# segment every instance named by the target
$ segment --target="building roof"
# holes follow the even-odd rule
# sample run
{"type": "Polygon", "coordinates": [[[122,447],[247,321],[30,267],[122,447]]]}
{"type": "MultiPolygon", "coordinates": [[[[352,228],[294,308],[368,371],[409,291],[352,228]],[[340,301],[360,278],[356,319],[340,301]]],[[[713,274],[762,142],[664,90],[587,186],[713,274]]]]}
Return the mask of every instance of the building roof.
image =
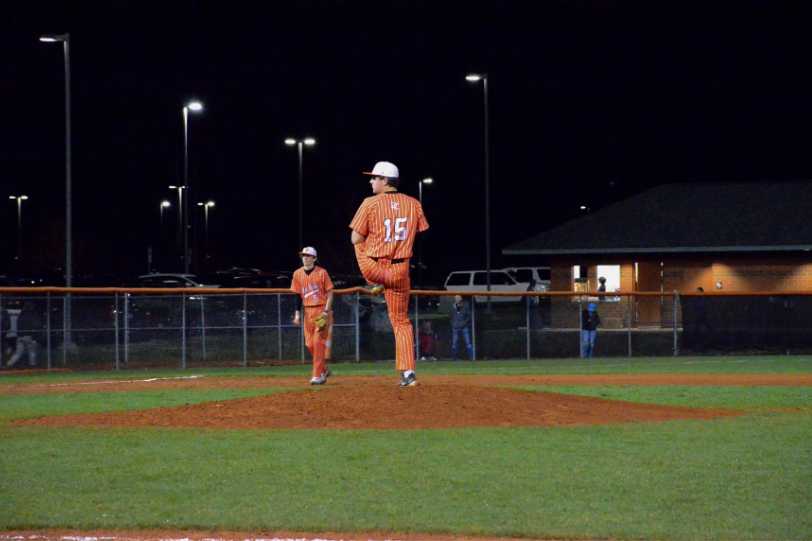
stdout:
{"type": "Polygon", "coordinates": [[[653,253],[740,252],[770,252],[812,250],[812,181],[781,181],[783,182],[736,183],[665,184],[509,246],[502,251],[506,255],[533,255],[653,253]]]}

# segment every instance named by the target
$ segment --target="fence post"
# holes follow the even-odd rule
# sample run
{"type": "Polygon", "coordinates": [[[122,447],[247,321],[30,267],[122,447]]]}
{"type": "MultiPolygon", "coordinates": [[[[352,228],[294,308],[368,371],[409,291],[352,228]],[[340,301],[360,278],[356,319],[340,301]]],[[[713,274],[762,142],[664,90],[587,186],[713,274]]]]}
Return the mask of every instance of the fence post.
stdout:
{"type": "Polygon", "coordinates": [[[526,358],[528,361],[530,360],[531,346],[530,347],[531,342],[530,325],[531,321],[530,314],[531,298],[527,297],[525,304],[526,312],[526,358]]]}
{"type": "Polygon", "coordinates": [[[679,354],[678,345],[678,335],[677,316],[678,318],[677,309],[677,305],[679,301],[679,292],[676,290],[674,290],[674,307],[673,312],[674,320],[673,318],[674,332],[674,345],[673,349],[675,358],[679,354]]]}
{"type": "Polygon", "coordinates": [[[247,366],[247,325],[248,321],[247,298],[247,293],[243,293],[243,316],[244,314],[243,321],[243,366],[247,366]]]}
{"type": "Polygon", "coordinates": [[[355,326],[355,358],[356,362],[360,362],[360,314],[359,316],[360,308],[360,293],[356,291],[355,294],[354,308],[355,326]]]}
{"type": "Polygon", "coordinates": [[[67,349],[69,345],[68,322],[67,308],[68,304],[67,295],[63,299],[62,316],[63,314],[63,332],[62,355],[62,365],[66,367],[67,361],[67,349]]]}
{"type": "Polygon", "coordinates": [[[182,296],[182,369],[186,369],[186,332],[187,328],[186,307],[186,296],[185,292],[182,296]]]}
{"type": "Polygon", "coordinates": [[[278,346],[278,355],[277,359],[280,360],[282,359],[282,327],[281,304],[281,294],[275,294],[277,301],[277,324],[278,346]]]}
{"type": "Polygon", "coordinates": [[[305,335],[304,330],[306,315],[306,310],[303,302],[301,308],[301,313],[299,329],[300,342],[299,342],[301,358],[301,363],[305,364],[306,359],[305,352],[306,347],[305,344],[305,335]]]}
{"type": "Polygon", "coordinates": [[[50,292],[47,295],[46,305],[47,311],[46,320],[47,338],[46,338],[48,353],[48,369],[50,372],[52,365],[52,355],[51,332],[51,324],[50,320],[51,312],[51,297],[50,292]]]}
{"type": "Polygon", "coordinates": [[[476,329],[476,306],[475,297],[470,297],[471,311],[471,331],[472,349],[474,354],[472,360],[476,360],[478,358],[477,355],[476,338],[477,334],[476,329]]]}
{"type": "Polygon", "coordinates": [[[129,303],[130,293],[125,293],[124,300],[124,364],[128,363],[129,355],[129,338],[130,334],[129,321],[129,303]]]}
{"type": "Polygon", "coordinates": [[[204,297],[202,294],[200,297],[201,323],[202,352],[204,362],[207,358],[207,348],[205,326],[205,308],[204,297]]]}
{"type": "Polygon", "coordinates": [[[116,371],[120,370],[119,345],[119,313],[118,309],[119,299],[119,294],[117,291],[114,296],[114,304],[113,308],[114,322],[114,329],[115,337],[114,341],[115,347],[115,369],[116,371]]]}
{"type": "Polygon", "coordinates": [[[578,313],[579,317],[578,319],[579,323],[577,331],[578,341],[578,349],[580,358],[584,358],[584,353],[582,333],[583,327],[583,295],[580,295],[578,299],[578,313]]]}
{"type": "Polygon", "coordinates": [[[415,309],[414,307],[415,315],[415,323],[413,327],[413,338],[415,346],[415,355],[416,359],[420,359],[421,354],[420,350],[419,339],[419,314],[418,307],[419,301],[415,296],[415,309]]]}
{"type": "Polygon", "coordinates": [[[628,333],[628,357],[633,357],[632,344],[632,329],[631,308],[632,296],[627,294],[627,311],[628,333]]]}

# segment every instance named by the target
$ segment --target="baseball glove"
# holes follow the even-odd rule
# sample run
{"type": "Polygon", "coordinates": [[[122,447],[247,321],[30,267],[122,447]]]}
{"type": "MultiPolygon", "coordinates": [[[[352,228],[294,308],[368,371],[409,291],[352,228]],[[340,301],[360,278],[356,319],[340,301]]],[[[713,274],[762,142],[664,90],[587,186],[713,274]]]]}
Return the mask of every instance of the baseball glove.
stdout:
{"type": "Polygon", "coordinates": [[[314,322],[316,330],[320,332],[328,326],[329,322],[329,316],[327,312],[320,314],[314,318],[314,322]]]}

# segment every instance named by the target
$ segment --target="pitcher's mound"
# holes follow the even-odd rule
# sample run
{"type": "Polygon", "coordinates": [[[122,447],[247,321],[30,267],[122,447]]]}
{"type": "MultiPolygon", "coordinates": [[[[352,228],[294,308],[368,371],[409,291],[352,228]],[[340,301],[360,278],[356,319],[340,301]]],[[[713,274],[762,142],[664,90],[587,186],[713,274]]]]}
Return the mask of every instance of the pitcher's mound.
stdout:
{"type": "Polygon", "coordinates": [[[51,417],[21,421],[26,424],[68,425],[143,426],[246,429],[436,429],[474,427],[502,427],[593,424],[694,419],[700,420],[741,415],[727,410],[663,406],[515,389],[463,384],[432,384],[413,387],[398,387],[390,382],[384,383],[354,385],[348,383],[281,392],[259,397],[147,410],[99,414],[87,414],[51,417]]]}

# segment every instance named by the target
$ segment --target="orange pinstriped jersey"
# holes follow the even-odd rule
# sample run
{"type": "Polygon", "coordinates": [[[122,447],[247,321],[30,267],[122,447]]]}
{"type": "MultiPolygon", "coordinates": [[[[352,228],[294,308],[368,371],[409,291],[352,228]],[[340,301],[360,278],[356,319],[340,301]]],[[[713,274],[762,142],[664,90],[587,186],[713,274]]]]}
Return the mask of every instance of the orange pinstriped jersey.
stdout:
{"type": "Polygon", "coordinates": [[[429,225],[423,213],[422,207],[417,199],[397,192],[385,192],[378,195],[366,198],[361,205],[350,225],[351,229],[366,237],[365,255],[374,258],[399,259],[411,258],[416,233],[427,230],[429,225]]]}
{"type": "Polygon", "coordinates": [[[292,280],[291,291],[302,296],[303,305],[307,307],[322,306],[326,304],[327,298],[327,293],[333,289],[333,284],[327,271],[321,267],[315,266],[309,275],[303,267],[295,271],[292,280]]]}

